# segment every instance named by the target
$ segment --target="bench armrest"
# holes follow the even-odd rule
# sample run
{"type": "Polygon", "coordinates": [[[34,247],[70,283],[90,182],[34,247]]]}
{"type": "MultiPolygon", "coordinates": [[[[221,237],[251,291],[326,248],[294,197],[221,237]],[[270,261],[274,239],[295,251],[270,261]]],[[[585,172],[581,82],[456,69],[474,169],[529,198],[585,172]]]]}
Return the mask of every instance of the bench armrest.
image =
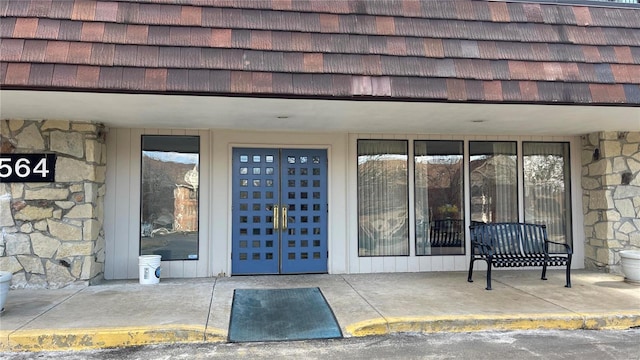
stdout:
{"type": "Polygon", "coordinates": [[[547,239],[545,241],[545,250],[548,254],[548,244],[550,243],[552,244],[564,246],[567,253],[568,254],[572,254],[572,250],[570,246],[568,244],[564,243],[555,242],[547,239]]]}
{"type": "Polygon", "coordinates": [[[482,242],[474,240],[471,241],[472,249],[473,250],[479,248],[481,252],[481,254],[487,254],[489,255],[494,253],[494,247],[489,244],[482,242]]]}

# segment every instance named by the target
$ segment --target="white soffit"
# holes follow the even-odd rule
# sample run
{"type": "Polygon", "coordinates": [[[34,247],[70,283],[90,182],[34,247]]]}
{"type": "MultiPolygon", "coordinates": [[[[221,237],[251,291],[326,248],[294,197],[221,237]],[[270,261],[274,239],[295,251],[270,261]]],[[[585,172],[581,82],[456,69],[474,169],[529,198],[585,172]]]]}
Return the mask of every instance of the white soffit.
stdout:
{"type": "Polygon", "coordinates": [[[600,131],[640,131],[640,107],[544,105],[401,102],[289,99],[162,95],[2,90],[0,94],[0,114],[2,119],[91,121],[103,123],[110,127],[141,128],[174,128],[317,132],[404,133],[490,135],[574,135],[600,131]]]}

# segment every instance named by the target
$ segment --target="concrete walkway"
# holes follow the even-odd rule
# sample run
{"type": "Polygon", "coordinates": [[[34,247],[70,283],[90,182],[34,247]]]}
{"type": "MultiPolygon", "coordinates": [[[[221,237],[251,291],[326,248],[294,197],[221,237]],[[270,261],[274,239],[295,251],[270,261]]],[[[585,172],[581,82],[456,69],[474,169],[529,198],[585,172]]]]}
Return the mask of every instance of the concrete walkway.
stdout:
{"type": "Polygon", "coordinates": [[[38,290],[10,290],[5,312],[0,317],[0,351],[40,351],[90,349],[176,342],[226,342],[234,289],[319,287],[333,310],[345,337],[388,334],[398,332],[456,332],[490,330],[555,329],[624,329],[640,325],[640,286],[625,283],[621,276],[581,271],[572,271],[572,289],[564,288],[564,271],[550,271],[547,282],[539,280],[540,271],[494,271],[492,291],[485,291],[484,271],[474,273],[475,283],[468,283],[464,272],[340,275],[258,276],[195,279],[162,279],[158,285],[141,285],[136,281],[106,281],[100,285],[78,289],[38,290]]]}

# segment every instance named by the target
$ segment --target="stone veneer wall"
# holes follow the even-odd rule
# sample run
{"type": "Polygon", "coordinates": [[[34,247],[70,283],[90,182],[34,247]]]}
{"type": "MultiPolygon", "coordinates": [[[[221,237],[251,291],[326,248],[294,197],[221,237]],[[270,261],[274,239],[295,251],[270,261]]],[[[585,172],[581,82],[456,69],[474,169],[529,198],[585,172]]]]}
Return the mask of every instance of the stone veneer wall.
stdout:
{"type": "Polygon", "coordinates": [[[607,272],[620,273],[620,265],[619,251],[626,249],[640,249],[640,132],[600,132],[582,136],[582,179],[585,240],[585,265],[587,269],[603,270],[607,272]]]}
{"type": "Polygon", "coordinates": [[[1,120],[1,153],[58,153],[54,183],[0,183],[0,270],[13,272],[12,288],[58,288],[72,284],[85,286],[102,278],[104,270],[105,244],[103,228],[103,208],[105,189],[106,149],[103,125],[82,122],[1,120]]]}

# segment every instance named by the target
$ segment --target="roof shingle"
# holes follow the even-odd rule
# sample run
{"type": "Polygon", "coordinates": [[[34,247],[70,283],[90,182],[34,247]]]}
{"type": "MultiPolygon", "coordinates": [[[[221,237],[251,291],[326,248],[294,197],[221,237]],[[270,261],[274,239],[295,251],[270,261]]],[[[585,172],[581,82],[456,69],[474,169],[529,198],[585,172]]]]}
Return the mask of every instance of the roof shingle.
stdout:
{"type": "Polygon", "coordinates": [[[51,0],[8,1],[2,9],[0,55],[2,62],[1,86],[124,91],[223,93],[319,96],[365,96],[457,101],[619,103],[640,104],[640,10],[464,0],[407,0],[354,2],[350,1],[256,0],[252,1],[220,0],[213,1],[181,0],[178,4],[164,0],[127,1],[51,0]]]}

